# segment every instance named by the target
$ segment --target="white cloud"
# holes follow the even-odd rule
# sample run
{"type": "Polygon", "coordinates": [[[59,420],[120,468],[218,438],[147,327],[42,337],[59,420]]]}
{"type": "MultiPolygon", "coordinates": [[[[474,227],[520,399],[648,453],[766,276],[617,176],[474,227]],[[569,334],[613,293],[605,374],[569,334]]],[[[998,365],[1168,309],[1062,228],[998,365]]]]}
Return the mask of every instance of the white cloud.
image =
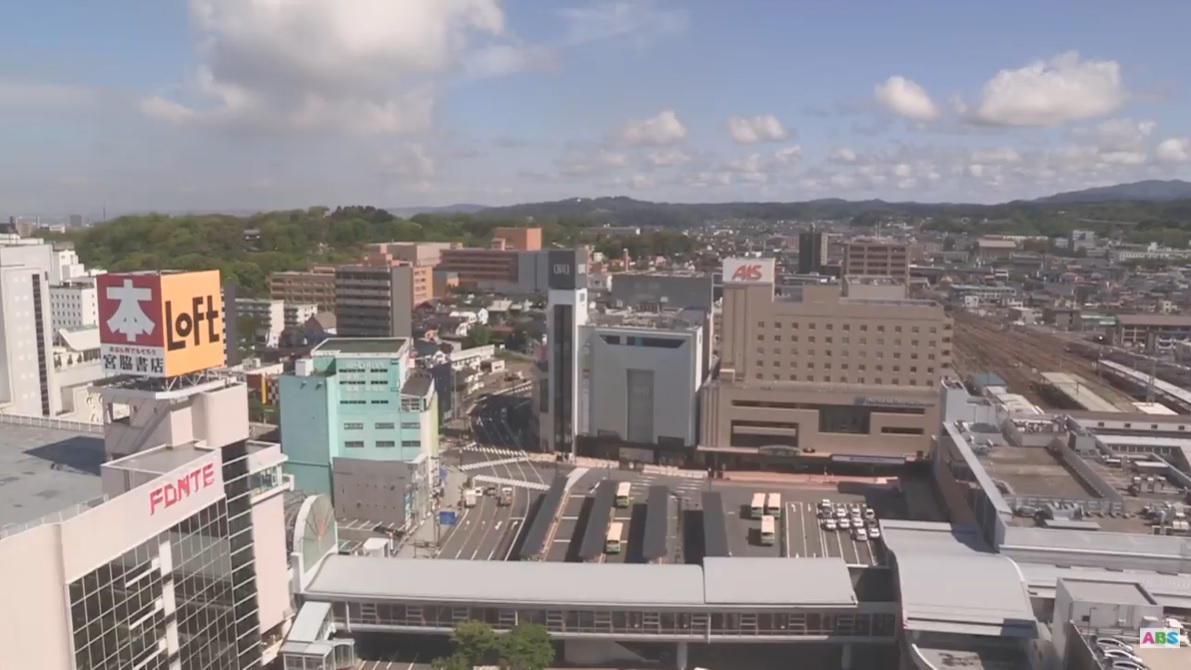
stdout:
{"type": "Polygon", "coordinates": [[[845,147],[833,149],[829,155],[829,160],[836,163],[847,164],[855,163],[857,161],[858,157],[854,150],[845,147]]]}
{"type": "Polygon", "coordinates": [[[558,173],[561,177],[571,178],[605,174],[627,167],[629,163],[629,156],[623,153],[600,148],[593,150],[572,149],[560,162],[558,173]]]}
{"type": "Polygon", "coordinates": [[[198,41],[201,64],[189,89],[192,100],[153,97],[142,102],[142,112],[169,122],[267,130],[343,133],[363,135],[418,131],[427,128],[436,97],[435,79],[457,71],[497,75],[541,59],[540,52],[519,53],[519,43],[508,33],[499,0],[353,0],[306,0],[287,2],[258,2],[243,0],[189,0],[190,22],[198,41]]]}
{"type": "Polygon", "coordinates": [[[774,115],[761,115],[750,117],[731,117],[727,122],[731,138],[738,144],[750,144],[779,141],[785,139],[789,133],[780,121],[774,115]]]}
{"type": "Polygon", "coordinates": [[[11,109],[18,108],[37,109],[81,106],[93,101],[93,92],[83,87],[3,79],[0,79],[0,109],[11,109]]]}
{"type": "Polygon", "coordinates": [[[799,161],[802,155],[802,148],[798,145],[793,145],[778,150],[774,153],[773,157],[778,165],[789,165],[799,161]]]}
{"type": "Polygon", "coordinates": [[[558,12],[568,25],[565,39],[566,43],[573,45],[623,38],[645,39],[682,33],[687,29],[688,17],[686,10],[664,7],[648,0],[613,0],[604,2],[592,2],[585,6],[563,9],[558,12]]]}
{"type": "Polygon", "coordinates": [[[970,160],[975,163],[1017,163],[1021,161],[1021,156],[1017,150],[1010,147],[996,147],[998,148],[976,150],[972,152],[970,160]]]}
{"type": "Polygon", "coordinates": [[[409,143],[382,155],[378,162],[382,172],[402,178],[427,179],[434,177],[437,172],[437,162],[424,145],[413,143],[409,143]]]}
{"type": "Polygon", "coordinates": [[[1158,125],[1154,121],[1123,118],[1105,121],[1094,127],[1076,129],[1073,133],[1075,137],[1090,141],[1107,151],[1121,151],[1134,150],[1144,146],[1158,125]]]}
{"type": "Polygon", "coordinates": [[[684,165],[690,163],[693,159],[689,154],[680,149],[665,149],[648,153],[647,159],[652,165],[662,167],[671,167],[684,165]]]}
{"type": "Polygon", "coordinates": [[[615,139],[618,143],[628,146],[664,146],[674,144],[686,138],[688,133],[687,129],[673,110],[665,110],[653,117],[645,119],[637,119],[631,120],[624,124],[615,135],[615,139]]]}
{"type": "Polygon", "coordinates": [[[891,76],[885,82],[874,87],[874,99],[878,104],[897,115],[915,121],[929,121],[938,117],[939,113],[938,107],[923,87],[913,81],[901,76],[891,76]]]}
{"type": "Polygon", "coordinates": [[[974,106],[959,105],[962,116],[972,123],[995,126],[1048,127],[1105,116],[1120,108],[1126,97],[1119,64],[1115,61],[1099,60],[1081,60],[1078,52],[1068,52],[1047,61],[1035,61],[1019,69],[1000,71],[984,85],[978,102],[974,106]]]}
{"type": "Polygon", "coordinates": [[[1157,147],[1155,153],[1157,159],[1163,162],[1174,163],[1191,162],[1191,138],[1169,138],[1161,142],[1157,147]]]}

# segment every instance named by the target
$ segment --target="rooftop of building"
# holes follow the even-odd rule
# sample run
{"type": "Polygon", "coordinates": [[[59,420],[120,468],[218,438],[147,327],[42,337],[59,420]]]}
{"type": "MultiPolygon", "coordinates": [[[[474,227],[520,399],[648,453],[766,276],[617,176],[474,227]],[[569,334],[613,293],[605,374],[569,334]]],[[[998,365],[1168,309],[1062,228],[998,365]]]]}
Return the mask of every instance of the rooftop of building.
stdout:
{"type": "Polygon", "coordinates": [[[634,328],[656,330],[679,330],[690,331],[701,327],[706,314],[698,310],[676,309],[662,309],[658,311],[616,309],[618,310],[592,311],[589,315],[589,325],[604,328],[634,328]]]}
{"type": "Polygon", "coordinates": [[[99,474],[105,456],[102,432],[93,433],[10,423],[7,419],[0,421],[0,533],[5,526],[26,524],[92,500],[102,495],[102,486],[99,474]]]}
{"type": "Polygon", "coordinates": [[[154,448],[125,457],[114,462],[108,467],[117,467],[122,469],[155,474],[163,474],[174,470],[210,452],[192,445],[154,448]]]}
{"type": "Polygon", "coordinates": [[[410,341],[406,338],[330,338],[316,346],[312,351],[312,355],[375,355],[379,354],[392,355],[399,355],[410,341]]]}

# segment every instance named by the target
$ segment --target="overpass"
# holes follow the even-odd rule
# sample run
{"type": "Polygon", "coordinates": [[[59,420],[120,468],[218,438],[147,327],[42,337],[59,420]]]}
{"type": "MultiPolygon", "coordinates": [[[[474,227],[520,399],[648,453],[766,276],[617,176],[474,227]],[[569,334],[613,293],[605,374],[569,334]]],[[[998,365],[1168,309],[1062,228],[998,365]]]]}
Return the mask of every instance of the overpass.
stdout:
{"type": "Polygon", "coordinates": [[[892,597],[880,602],[859,601],[848,566],[839,558],[706,558],[703,565],[516,562],[408,559],[336,555],[328,556],[302,594],[305,602],[329,603],[336,626],[342,632],[450,633],[458,622],[484,621],[500,632],[521,623],[543,624],[554,639],[667,642],[788,642],[893,643],[899,606],[892,597]]]}

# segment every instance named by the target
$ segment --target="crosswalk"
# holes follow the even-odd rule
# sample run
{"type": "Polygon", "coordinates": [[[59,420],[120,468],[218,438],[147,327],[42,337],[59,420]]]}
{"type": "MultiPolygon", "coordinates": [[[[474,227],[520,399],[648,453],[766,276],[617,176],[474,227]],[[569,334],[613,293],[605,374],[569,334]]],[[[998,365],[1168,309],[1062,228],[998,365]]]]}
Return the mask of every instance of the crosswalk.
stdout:
{"type": "Polygon", "coordinates": [[[473,480],[478,484],[490,484],[498,486],[509,486],[543,492],[549,489],[549,485],[539,482],[534,482],[504,478],[486,475],[476,475],[473,480]]]}
{"type": "Polygon", "coordinates": [[[527,462],[530,460],[523,453],[522,455],[494,460],[481,461],[462,465],[458,468],[460,471],[469,472],[482,469],[527,462]]]}

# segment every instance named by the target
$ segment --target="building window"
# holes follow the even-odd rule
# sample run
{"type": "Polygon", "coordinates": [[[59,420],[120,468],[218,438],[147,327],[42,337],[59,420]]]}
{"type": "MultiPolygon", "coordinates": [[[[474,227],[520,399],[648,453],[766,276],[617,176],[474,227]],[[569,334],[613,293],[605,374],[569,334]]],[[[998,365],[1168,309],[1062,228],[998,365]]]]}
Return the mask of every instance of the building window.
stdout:
{"type": "Polygon", "coordinates": [[[402,447],[413,448],[422,446],[420,440],[402,440],[402,447]]]}
{"type": "Polygon", "coordinates": [[[363,430],[365,424],[361,423],[351,422],[343,424],[344,430],[363,430]]]}
{"type": "Polygon", "coordinates": [[[384,441],[376,441],[376,447],[381,448],[394,448],[396,445],[395,441],[382,440],[384,441]]]}
{"type": "Polygon", "coordinates": [[[401,429],[413,430],[417,430],[421,427],[419,422],[401,422],[401,429]]]}
{"type": "Polygon", "coordinates": [[[345,441],[344,446],[348,448],[364,448],[364,441],[345,441]]]}
{"type": "Polygon", "coordinates": [[[381,430],[391,430],[395,428],[395,424],[391,422],[379,422],[375,424],[375,428],[381,430]]]}

